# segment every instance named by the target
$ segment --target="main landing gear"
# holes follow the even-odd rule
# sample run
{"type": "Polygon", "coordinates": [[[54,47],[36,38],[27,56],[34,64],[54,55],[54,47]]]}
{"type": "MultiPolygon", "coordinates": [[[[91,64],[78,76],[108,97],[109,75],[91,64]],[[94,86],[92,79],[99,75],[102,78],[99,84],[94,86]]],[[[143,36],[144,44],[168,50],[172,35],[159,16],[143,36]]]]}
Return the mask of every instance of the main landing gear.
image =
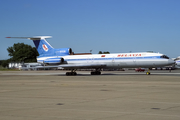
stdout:
{"type": "Polygon", "coordinates": [[[100,70],[102,69],[96,69],[96,70],[91,72],[91,75],[101,75],[101,74],[100,70]]]}
{"type": "Polygon", "coordinates": [[[147,69],[149,70],[145,73],[148,75],[152,74],[150,73],[150,69],[147,69]]]}
{"type": "MultiPolygon", "coordinates": [[[[66,72],[66,76],[76,76],[77,75],[76,70],[78,69],[72,69],[71,72],[66,72]]],[[[91,72],[91,75],[101,75],[101,71],[100,73],[101,69],[100,68],[96,68],[96,70],[91,72]]]]}
{"type": "Polygon", "coordinates": [[[66,76],[74,76],[78,74],[75,72],[77,70],[75,69],[76,70],[72,69],[71,72],[66,72],[66,76]]]}

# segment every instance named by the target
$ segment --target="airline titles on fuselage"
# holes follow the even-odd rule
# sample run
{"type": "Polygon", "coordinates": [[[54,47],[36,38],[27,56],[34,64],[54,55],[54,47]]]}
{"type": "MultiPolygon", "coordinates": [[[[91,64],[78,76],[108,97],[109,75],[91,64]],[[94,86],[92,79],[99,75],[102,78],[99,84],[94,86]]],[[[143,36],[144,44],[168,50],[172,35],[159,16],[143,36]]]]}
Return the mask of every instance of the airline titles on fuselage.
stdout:
{"type": "MultiPolygon", "coordinates": [[[[136,54],[118,54],[117,57],[139,57],[143,55],[138,53],[136,54]]],[[[105,55],[101,55],[101,57],[105,57],[105,55]]]]}

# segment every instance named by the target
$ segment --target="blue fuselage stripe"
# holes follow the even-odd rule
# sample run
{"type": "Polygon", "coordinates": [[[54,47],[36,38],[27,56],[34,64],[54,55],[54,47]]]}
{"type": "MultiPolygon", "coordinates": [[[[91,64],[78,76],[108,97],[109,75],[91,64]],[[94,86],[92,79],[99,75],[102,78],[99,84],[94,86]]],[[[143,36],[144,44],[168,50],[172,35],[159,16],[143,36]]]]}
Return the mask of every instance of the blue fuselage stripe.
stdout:
{"type": "MultiPolygon", "coordinates": [[[[67,61],[78,61],[91,60],[121,60],[126,59],[124,60],[131,59],[135,59],[133,60],[138,59],[160,59],[160,56],[154,56],[150,57],[123,57],[109,58],[89,58],[75,59],[67,59],[67,61]]],[[[163,59],[163,58],[162,57],[162,59],[163,59]]]]}
{"type": "MultiPolygon", "coordinates": [[[[66,59],[65,57],[65,61],[68,61],[66,62],[71,61],[84,61],[91,60],[95,61],[102,60],[132,60],[147,59],[164,59],[166,58],[161,58],[161,56],[149,56],[145,57],[121,57],[107,58],[77,58],[73,59],[69,58],[66,59]]],[[[49,59],[44,61],[48,62],[47,61],[50,63],[56,63],[60,62],[60,59],[58,58],[52,58],[50,59],[46,58],[49,59]]],[[[43,60],[38,60],[38,62],[43,62],[43,60]]]]}

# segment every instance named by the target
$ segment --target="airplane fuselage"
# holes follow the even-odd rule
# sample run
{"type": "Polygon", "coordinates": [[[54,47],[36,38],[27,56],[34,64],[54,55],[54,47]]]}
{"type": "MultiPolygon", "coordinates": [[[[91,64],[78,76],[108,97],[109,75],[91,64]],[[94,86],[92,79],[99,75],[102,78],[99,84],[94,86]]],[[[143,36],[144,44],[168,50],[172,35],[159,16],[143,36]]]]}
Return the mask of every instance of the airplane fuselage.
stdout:
{"type": "Polygon", "coordinates": [[[173,60],[170,59],[166,57],[162,57],[166,55],[164,55],[159,53],[151,53],[146,52],[142,53],[126,53],[108,54],[102,54],[84,55],[75,55],[59,56],[39,57],[38,56],[37,61],[43,63],[44,60],[49,59],[57,59],[57,61],[48,61],[49,63],[56,64],[66,64],[70,65],[77,64],[101,64],[106,65],[105,68],[130,68],[141,67],[146,68],[159,67],[167,65],[174,63],[173,60]],[[63,63],[59,63],[59,61],[62,57],[64,60],[64,62],[63,63]]]}

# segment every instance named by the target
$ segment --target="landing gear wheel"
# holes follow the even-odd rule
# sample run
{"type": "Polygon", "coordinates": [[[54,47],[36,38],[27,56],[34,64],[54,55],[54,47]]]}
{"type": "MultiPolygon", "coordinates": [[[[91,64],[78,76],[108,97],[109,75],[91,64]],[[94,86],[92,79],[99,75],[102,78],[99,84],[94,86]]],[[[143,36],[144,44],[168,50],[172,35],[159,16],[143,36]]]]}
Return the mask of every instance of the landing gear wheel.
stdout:
{"type": "Polygon", "coordinates": [[[66,76],[76,76],[78,74],[74,71],[76,71],[76,69],[72,69],[71,72],[66,72],[66,76]]]}
{"type": "Polygon", "coordinates": [[[66,72],[66,76],[70,75],[69,74],[69,72],[66,72]]]}
{"type": "Polygon", "coordinates": [[[72,72],[72,75],[77,75],[77,73],[76,72],[72,72]]]}
{"type": "Polygon", "coordinates": [[[91,75],[101,75],[101,72],[99,71],[93,71],[92,70],[91,75]]]}
{"type": "Polygon", "coordinates": [[[66,72],[66,76],[74,76],[78,74],[75,72],[66,72]]]}

